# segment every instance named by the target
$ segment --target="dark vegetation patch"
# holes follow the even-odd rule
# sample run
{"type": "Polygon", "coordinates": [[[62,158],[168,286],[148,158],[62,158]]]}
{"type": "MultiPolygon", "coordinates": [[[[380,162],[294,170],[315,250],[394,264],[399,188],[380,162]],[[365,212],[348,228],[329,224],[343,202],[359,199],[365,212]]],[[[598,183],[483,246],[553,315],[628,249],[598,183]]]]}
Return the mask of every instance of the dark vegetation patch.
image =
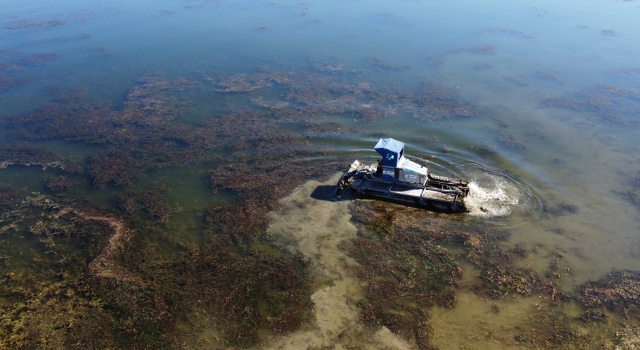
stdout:
{"type": "Polygon", "coordinates": [[[374,56],[370,56],[365,59],[366,63],[384,70],[397,71],[409,68],[409,66],[407,65],[394,65],[389,63],[374,56]]]}
{"type": "Polygon", "coordinates": [[[640,73],[640,68],[636,67],[630,67],[632,68],[627,68],[621,69],[611,72],[612,75],[617,78],[627,78],[634,77],[638,74],[640,73]]]}
{"type": "MultiPolygon", "coordinates": [[[[458,91],[427,82],[415,91],[400,91],[392,87],[303,72],[278,71],[220,77],[198,81],[153,74],[135,81],[121,107],[114,107],[109,102],[83,103],[85,88],[66,90],[53,87],[47,90],[58,101],[19,116],[2,119],[14,138],[25,140],[54,140],[99,145],[81,162],[26,144],[0,147],[0,162],[5,166],[20,165],[58,166],[65,173],[47,178],[50,191],[64,191],[73,186],[69,173],[90,178],[97,189],[112,185],[124,188],[111,198],[120,211],[101,209],[60,193],[54,197],[37,196],[17,204],[16,189],[2,188],[2,240],[15,245],[25,236],[33,247],[26,256],[11,255],[9,265],[0,265],[0,275],[7,279],[0,288],[0,295],[16,302],[0,306],[1,339],[7,339],[8,348],[123,348],[136,349],[178,347],[204,326],[221,331],[214,347],[246,347],[258,345],[273,334],[283,334],[299,328],[309,318],[311,287],[305,257],[273,245],[264,239],[271,211],[279,209],[278,201],[303,182],[337,172],[350,160],[339,159],[330,148],[309,145],[308,135],[345,135],[349,130],[338,122],[323,122],[328,114],[343,114],[365,122],[390,116],[398,107],[424,120],[476,115],[477,105],[462,98],[458,91]],[[232,194],[235,198],[208,208],[200,225],[189,228],[189,233],[199,244],[186,243],[171,231],[173,214],[177,209],[165,196],[170,184],[143,190],[133,187],[155,170],[198,162],[210,164],[207,176],[213,190],[232,194]],[[176,97],[180,91],[197,89],[220,94],[247,94],[256,107],[231,108],[197,125],[180,123],[192,105],[176,97]],[[279,98],[259,96],[263,89],[277,88],[279,98]],[[10,275],[10,266],[25,266],[23,274],[10,275]],[[176,326],[179,319],[192,329],[176,326]],[[202,325],[202,314],[210,324],[202,325]]],[[[438,240],[416,241],[409,226],[398,229],[388,253],[399,253],[384,271],[386,279],[375,280],[369,293],[379,290],[391,294],[401,292],[410,295],[384,305],[408,311],[411,316],[395,315],[387,309],[366,308],[368,320],[379,322],[422,344],[428,344],[429,329],[424,308],[435,303],[450,306],[454,303],[453,289],[461,273],[453,255],[437,245],[438,240]],[[413,296],[421,300],[418,306],[407,305],[413,296]],[[394,278],[405,283],[398,288],[390,283],[394,278]],[[417,270],[403,269],[403,263],[417,270]],[[435,280],[420,280],[431,275],[435,280]]],[[[56,57],[43,55],[27,64],[49,61],[56,57]]],[[[373,240],[373,247],[384,252],[385,246],[373,240]]],[[[378,298],[370,305],[386,302],[378,298]]]]}
{"type": "Polygon", "coordinates": [[[59,20],[36,21],[28,19],[22,19],[18,20],[14,20],[12,25],[4,27],[5,29],[10,30],[30,28],[41,28],[45,27],[52,28],[58,27],[63,25],[66,23],[59,20]]]}
{"type": "MultiPolygon", "coordinates": [[[[531,269],[519,267],[518,261],[528,254],[521,245],[506,247],[504,243],[509,237],[509,233],[486,231],[475,226],[408,209],[375,202],[355,201],[350,207],[354,222],[358,225],[358,237],[340,244],[360,265],[353,271],[365,282],[363,299],[358,302],[364,322],[374,328],[384,326],[412,341],[420,349],[432,349],[431,338],[433,334],[429,324],[429,308],[437,304],[450,307],[455,305],[455,290],[462,274],[461,262],[471,263],[478,271],[479,281],[472,290],[480,296],[498,299],[516,295],[536,297],[537,301],[526,320],[521,320],[512,328],[519,331],[512,339],[496,337],[504,345],[534,347],[541,343],[550,348],[586,348],[594,344],[607,344],[619,334],[608,330],[602,337],[586,335],[574,327],[575,322],[609,324],[611,317],[607,309],[632,324],[638,323],[640,310],[637,295],[640,291],[640,276],[639,272],[621,271],[612,273],[600,281],[585,283],[576,294],[564,292],[557,287],[555,281],[571,274],[571,270],[563,262],[563,255],[557,252],[550,253],[548,270],[543,277],[531,269]],[[584,309],[581,315],[576,317],[565,312],[559,303],[577,301],[584,309]]],[[[628,337],[616,341],[627,345],[632,339],[628,337]]],[[[494,312],[499,313],[500,309],[494,306],[494,312]]],[[[489,333],[488,338],[495,337],[489,333]]]]}
{"type": "Polygon", "coordinates": [[[508,146],[512,148],[523,149],[527,149],[527,146],[523,142],[519,140],[514,136],[510,134],[506,133],[504,133],[500,136],[500,140],[508,146]]]}
{"type": "Polygon", "coordinates": [[[9,90],[26,84],[29,82],[28,78],[13,78],[1,72],[0,73],[0,92],[7,90],[9,90]]]}
{"type": "Polygon", "coordinates": [[[629,176],[627,191],[620,194],[628,198],[634,206],[640,207],[640,172],[634,176],[629,176]]]}
{"type": "Polygon", "coordinates": [[[21,66],[40,65],[47,64],[52,62],[60,58],[59,54],[55,53],[44,52],[28,53],[18,51],[8,50],[0,50],[0,58],[5,64],[21,66]]]}
{"type": "Polygon", "coordinates": [[[96,154],[89,157],[87,171],[88,175],[92,178],[94,186],[99,188],[103,188],[109,183],[119,186],[129,186],[143,174],[141,172],[128,152],[119,150],[112,150],[96,154]]]}
{"type": "Polygon", "coordinates": [[[68,176],[62,175],[57,176],[51,176],[47,178],[47,188],[50,190],[55,192],[60,191],[64,191],[69,189],[77,184],[77,182],[70,180],[68,176]]]}
{"type": "MultiPolygon", "coordinates": [[[[587,335],[575,330],[576,329],[570,325],[575,322],[574,318],[566,314],[559,308],[556,305],[540,303],[529,317],[527,325],[519,328],[522,331],[513,338],[514,343],[509,345],[518,345],[524,348],[539,348],[541,345],[543,348],[564,349],[587,349],[597,344],[602,344],[594,341],[594,337],[587,335]]],[[[603,344],[602,348],[606,348],[603,344]]]]}
{"type": "Polygon", "coordinates": [[[110,314],[85,272],[87,260],[96,256],[104,245],[110,229],[101,223],[80,220],[68,211],[69,206],[80,205],[70,198],[63,198],[58,202],[44,196],[35,195],[13,205],[10,209],[0,214],[0,221],[4,227],[12,227],[14,232],[6,231],[0,236],[3,246],[15,248],[15,239],[20,236],[21,246],[27,245],[30,252],[28,259],[24,260],[23,249],[4,250],[5,264],[0,264],[0,294],[9,302],[0,306],[0,342],[4,348],[16,349],[41,347],[60,348],[80,348],[92,344],[85,342],[85,338],[100,348],[117,346],[112,332],[108,332],[110,314]],[[82,325],[93,322],[92,333],[86,332],[82,325]]]}
{"type": "Polygon", "coordinates": [[[249,75],[244,73],[238,75],[222,77],[218,78],[216,92],[229,93],[239,93],[248,92],[264,88],[271,85],[268,75],[264,74],[257,74],[249,75]]]}
{"type": "Polygon", "coordinates": [[[0,211],[10,208],[13,202],[23,190],[18,189],[6,184],[0,184],[0,211]]]}
{"type": "Polygon", "coordinates": [[[551,214],[549,215],[555,216],[559,216],[577,213],[578,209],[578,207],[574,205],[568,204],[559,204],[561,205],[554,206],[550,206],[544,205],[542,209],[544,213],[551,214]]]}
{"type": "Polygon", "coordinates": [[[170,216],[180,209],[177,207],[173,207],[166,203],[166,193],[168,189],[167,186],[159,185],[149,190],[141,191],[129,191],[117,195],[119,206],[123,211],[129,215],[140,214],[150,219],[165,223],[169,221],[170,216]]]}
{"type": "Polygon", "coordinates": [[[555,82],[560,82],[560,80],[556,75],[549,72],[544,71],[540,71],[536,73],[538,77],[544,80],[555,82]]]}
{"type": "Polygon", "coordinates": [[[36,66],[48,64],[60,58],[59,55],[55,53],[48,53],[44,52],[34,53],[27,53],[9,50],[0,50],[0,93],[4,91],[19,87],[25,85],[29,82],[29,78],[17,76],[17,72],[36,66]]]}
{"type": "Polygon", "coordinates": [[[503,34],[517,37],[526,38],[533,38],[533,36],[529,35],[517,30],[504,28],[493,28],[489,29],[486,29],[482,31],[477,31],[474,33],[481,33],[479,34],[486,33],[503,34]]]}
{"type": "Polygon", "coordinates": [[[5,168],[11,165],[17,165],[32,166],[30,165],[40,166],[44,168],[50,167],[55,168],[64,168],[68,165],[55,153],[44,148],[32,146],[25,144],[13,144],[15,145],[0,146],[0,168],[5,168]]]}
{"type": "Polygon", "coordinates": [[[625,317],[632,317],[636,319],[640,319],[640,301],[637,299],[640,294],[640,272],[628,271],[615,271],[598,281],[589,282],[580,287],[580,293],[577,299],[582,306],[591,310],[601,308],[605,308],[625,317]]]}
{"type": "Polygon", "coordinates": [[[89,88],[85,86],[81,87],[77,87],[70,89],[66,89],[58,85],[51,85],[44,87],[47,94],[55,96],[56,100],[59,102],[77,102],[83,99],[87,96],[88,89],[89,88]]]}
{"type": "Polygon", "coordinates": [[[621,125],[633,125],[638,123],[637,117],[640,112],[638,105],[638,101],[640,98],[640,93],[607,85],[599,85],[581,92],[572,97],[553,99],[549,99],[544,102],[545,106],[565,108],[579,112],[589,113],[598,116],[611,123],[621,125]]]}
{"type": "Polygon", "coordinates": [[[431,349],[432,329],[428,322],[428,309],[436,303],[446,307],[453,307],[455,303],[454,289],[461,276],[462,271],[453,254],[441,246],[443,233],[438,230],[425,230],[407,221],[407,217],[393,209],[382,206],[371,206],[358,201],[350,206],[354,221],[363,224],[356,239],[343,243],[342,248],[359,263],[356,274],[367,283],[364,289],[364,299],[359,302],[364,323],[376,327],[384,326],[406,339],[412,340],[422,349],[431,349]]]}
{"type": "Polygon", "coordinates": [[[11,63],[5,62],[0,61],[0,72],[3,72],[20,71],[25,69],[25,67],[23,66],[11,63]]]}
{"type": "MultiPolygon", "coordinates": [[[[178,256],[169,257],[160,253],[150,246],[135,250],[145,237],[133,237],[131,244],[124,244],[110,251],[101,264],[94,263],[109,249],[117,229],[110,222],[124,223],[111,213],[90,208],[70,197],[58,197],[59,201],[46,196],[36,195],[12,206],[10,210],[0,213],[0,222],[5,226],[13,226],[16,234],[2,233],[0,239],[11,241],[17,235],[25,235],[33,248],[29,261],[23,261],[18,251],[2,257],[6,263],[0,265],[0,292],[9,303],[0,306],[0,337],[7,348],[27,348],[44,345],[55,348],[170,348],[179,343],[181,335],[177,332],[175,320],[203,313],[222,334],[221,346],[250,346],[260,340],[260,332],[284,333],[298,328],[310,313],[309,282],[306,276],[306,260],[300,256],[257,241],[254,236],[240,245],[232,243],[231,237],[218,233],[208,232],[205,244],[198,247],[182,247],[178,256]]],[[[134,198],[148,206],[158,196],[152,191],[142,192],[143,199],[134,198]]],[[[144,232],[145,221],[126,223],[139,232],[144,232]]]]}
{"type": "Polygon", "coordinates": [[[422,120],[431,121],[439,119],[457,117],[473,117],[479,114],[479,108],[474,102],[464,101],[458,88],[453,88],[445,87],[429,82],[424,82],[416,94],[400,96],[399,100],[402,106],[414,116],[412,117],[422,120]]]}
{"type": "MultiPolygon", "coordinates": [[[[526,254],[521,247],[503,248],[501,243],[509,237],[509,233],[485,231],[450,220],[427,214],[422,211],[382,204],[357,201],[349,206],[355,223],[359,225],[358,237],[340,246],[360,264],[354,273],[367,283],[364,288],[364,298],[359,304],[364,322],[373,327],[385,326],[406,339],[411,339],[420,349],[431,349],[432,330],[429,324],[429,308],[436,304],[446,307],[455,307],[455,290],[462,275],[461,261],[471,263],[479,272],[479,280],[472,290],[480,296],[497,299],[515,295],[529,296],[544,295],[547,300],[561,300],[569,297],[559,290],[551,279],[545,279],[532,270],[516,266],[516,261],[526,254]]],[[[549,327],[541,327],[540,332],[526,335],[536,340],[548,337],[549,327]]],[[[552,340],[557,345],[570,342],[571,338],[559,339],[552,340]]]]}
{"type": "Polygon", "coordinates": [[[451,53],[461,53],[465,52],[472,53],[484,54],[488,53],[492,53],[494,52],[496,48],[494,45],[486,44],[485,45],[470,47],[461,47],[453,50],[451,53]]]}

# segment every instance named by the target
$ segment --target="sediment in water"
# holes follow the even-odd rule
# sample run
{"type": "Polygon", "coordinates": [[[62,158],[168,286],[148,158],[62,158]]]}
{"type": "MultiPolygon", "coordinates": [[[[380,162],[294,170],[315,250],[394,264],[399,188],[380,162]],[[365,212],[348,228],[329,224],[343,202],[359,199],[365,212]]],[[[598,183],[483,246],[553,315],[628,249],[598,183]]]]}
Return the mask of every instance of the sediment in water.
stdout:
{"type": "Polygon", "coordinates": [[[281,338],[277,338],[262,348],[271,349],[328,347],[333,348],[348,348],[354,346],[371,349],[409,349],[413,347],[384,327],[374,332],[360,322],[360,311],[356,304],[362,297],[363,282],[352,276],[350,270],[358,264],[339,247],[340,242],[355,238],[358,230],[352,223],[347,201],[332,202],[329,194],[324,198],[317,199],[310,196],[320,188],[335,185],[338,179],[337,175],[324,182],[310,181],[299,187],[280,201],[283,207],[280,211],[271,214],[272,220],[269,231],[274,240],[280,241],[301,253],[310,260],[311,275],[319,282],[318,288],[312,295],[314,317],[310,326],[281,338]]]}

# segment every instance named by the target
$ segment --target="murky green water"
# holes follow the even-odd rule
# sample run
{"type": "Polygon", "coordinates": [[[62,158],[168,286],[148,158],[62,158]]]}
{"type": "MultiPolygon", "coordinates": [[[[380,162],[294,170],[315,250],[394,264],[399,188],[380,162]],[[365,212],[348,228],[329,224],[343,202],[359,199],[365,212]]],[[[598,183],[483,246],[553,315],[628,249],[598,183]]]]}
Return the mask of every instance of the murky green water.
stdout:
{"type": "MultiPolygon", "coordinates": [[[[321,3],[253,1],[193,1],[165,0],[152,3],[112,2],[7,2],[0,10],[0,245],[2,323],[9,335],[0,347],[137,347],[204,348],[237,347],[274,348],[427,348],[427,344],[444,349],[543,347],[569,348],[629,346],[635,334],[624,327],[639,324],[637,305],[623,297],[627,315],[608,305],[588,306],[578,297],[588,281],[600,280],[616,270],[640,271],[638,134],[640,129],[640,36],[636,24],[640,8],[636,1],[545,2],[327,1],[321,3]],[[436,173],[472,180],[470,214],[445,216],[395,207],[389,237],[378,235],[374,224],[352,218],[352,201],[330,202],[324,194],[336,180],[335,174],[355,159],[373,163],[378,155],[371,149],[381,136],[405,141],[407,155],[436,173]],[[479,232],[480,244],[463,235],[440,241],[463,271],[451,287],[458,300],[453,306],[438,304],[439,289],[430,302],[411,301],[393,306],[398,318],[377,318],[366,312],[373,280],[358,268],[368,266],[349,244],[359,239],[388,243],[407,226],[398,217],[451,231],[479,232]],[[538,275],[543,286],[528,293],[509,292],[497,298],[478,290],[484,265],[470,256],[478,246],[503,248],[505,266],[538,275]],[[408,315],[429,325],[407,332],[408,315]],[[584,320],[586,309],[607,315],[603,321],[584,320]],[[50,327],[43,320],[46,312],[64,315],[50,327]],[[548,337],[528,330],[553,323],[548,337]],[[509,238],[492,241],[494,232],[509,238]]],[[[409,261],[398,242],[397,261],[409,261]]]]}

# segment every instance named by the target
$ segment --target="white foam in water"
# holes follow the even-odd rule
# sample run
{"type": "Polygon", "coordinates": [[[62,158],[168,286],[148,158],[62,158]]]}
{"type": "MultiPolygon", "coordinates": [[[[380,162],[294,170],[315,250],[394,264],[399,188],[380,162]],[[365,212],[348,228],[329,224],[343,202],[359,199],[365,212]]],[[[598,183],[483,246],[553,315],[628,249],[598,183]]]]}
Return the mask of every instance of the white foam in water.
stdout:
{"type": "Polygon", "coordinates": [[[469,183],[469,193],[465,201],[467,207],[470,215],[484,217],[502,217],[510,214],[515,206],[519,204],[519,200],[522,196],[522,192],[517,186],[506,179],[495,175],[485,174],[485,178],[480,181],[475,180],[469,183]]]}

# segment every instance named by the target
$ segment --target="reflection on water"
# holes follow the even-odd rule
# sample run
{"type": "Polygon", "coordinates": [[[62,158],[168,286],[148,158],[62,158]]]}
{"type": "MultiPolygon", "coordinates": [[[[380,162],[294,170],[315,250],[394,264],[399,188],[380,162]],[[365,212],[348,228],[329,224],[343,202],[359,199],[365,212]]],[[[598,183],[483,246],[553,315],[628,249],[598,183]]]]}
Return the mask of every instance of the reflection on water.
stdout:
{"type": "Polygon", "coordinates": [[[637,5],[631,1],[504,3],[357,2],[183,1],[86,3],[69,0],[51,5],[11,1],[0,10],[0,240],[0,347],[105,348],[207,347],[530,348],[632,347],[638,345],[638,261],[639,168],[637,139],[640,110],[637,5]],[[408,157],[436,173],[471,180],[467,215],[442,215],[369,200],[332,201],[322,195],[336,180],[330,177],[358,158],[375,163],[373,145],[381,136],[406,141],[408,157]]]}

